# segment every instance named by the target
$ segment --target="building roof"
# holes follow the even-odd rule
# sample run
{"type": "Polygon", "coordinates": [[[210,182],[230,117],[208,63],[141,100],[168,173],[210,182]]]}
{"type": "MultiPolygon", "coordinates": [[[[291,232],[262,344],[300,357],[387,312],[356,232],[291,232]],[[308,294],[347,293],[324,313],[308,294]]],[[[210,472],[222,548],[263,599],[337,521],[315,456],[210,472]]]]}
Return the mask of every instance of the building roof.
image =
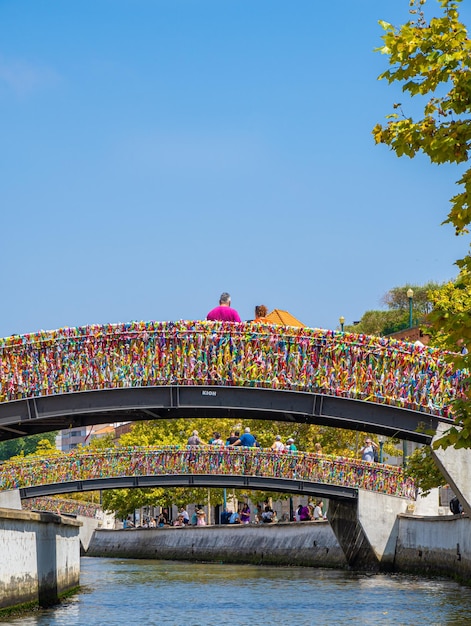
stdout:
{"type": "Polygon", "coordinates": [[[273,309],[266,317],[271,323],[278,324],[286,326],[304,327],[305,325],[288,312],[283,310],[277,309],[273,309]]]}
{"type": "Polygon", "coordinates": [[[115,429],[113,425],[109,424],[101,426],[96,427],[96,426],[92,427],[91,436],[94,437],[98,437],[103,436],[109,434],[114,434],[115,429]]]}
{"type": "Polygon", "coordinates": [[[394,333],[386,335],[386,337],[393,339],[401,340],[411,342],[415,342],[420,341],[424,345],[428,345],[430,340],[430,336],[426,334],[422,331],[420,327],[416,326],[398,331],[394,333]]]}

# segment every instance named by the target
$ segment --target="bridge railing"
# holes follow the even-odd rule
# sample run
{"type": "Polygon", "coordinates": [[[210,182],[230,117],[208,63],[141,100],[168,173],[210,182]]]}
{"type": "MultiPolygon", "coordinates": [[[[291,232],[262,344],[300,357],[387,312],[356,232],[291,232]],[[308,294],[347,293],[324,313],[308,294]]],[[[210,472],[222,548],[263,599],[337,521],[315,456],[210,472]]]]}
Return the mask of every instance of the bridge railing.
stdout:
{"type": "Polygon", "coordinates": [[[61,456],[27,459],[15,462],[8,461],[0,465],[0,489],[4,490],[77,481],[134,476],[205,475],[237,475],[284,479],[359,488],[407,498],[415,498],[415,487],[412,480],[404,476],[402,468],[382,464],[368,463],[347,458],[339,458],[302,452],[279,453],[252,448],[166,447],[162,448],[122,448],[90,453],[71,453],[61,456]]]}
{"type": "Polygon", "coordinates": [[[285,327],[257,323],[181,322],[139,322],[70,328],[14,336],[0,339],[0,402],[26,398],[91,390],[170,385],[216,385],[252,387],[311,392],[392,405],[448,417],[450,401],[464,393],[464,376],[445,360],[445,355],[438,350],[391,339],[316,329],[285,327]]]}
{"type": "Polygon", "coordinates": [[[54,513],[80,516],[92,518],[102,518],[102,509],[101,505],[88,502],[43,496],[40,497],[26,498],[22,500],[22,508],[27,510],[46,511],[54,513]]]}

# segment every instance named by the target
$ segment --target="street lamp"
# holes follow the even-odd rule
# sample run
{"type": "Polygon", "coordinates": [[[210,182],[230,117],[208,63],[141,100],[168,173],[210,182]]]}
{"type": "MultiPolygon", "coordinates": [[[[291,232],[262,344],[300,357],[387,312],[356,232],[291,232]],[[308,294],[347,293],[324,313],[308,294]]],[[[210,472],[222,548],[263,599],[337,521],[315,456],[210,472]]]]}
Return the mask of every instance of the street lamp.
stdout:
{"type": "Polygon", "coordinates": [[[379,437],[378,435],[379,446],[380,444],[379,458],[379,462],[382,463],[383,463],[383,449],[384,443],[385,443],[387,438],[384,436],[380,435],[379,437]]]}
{"type": "Polygon", "coordinates": [[[341,330],[341,332],[344,332],[344,324],[345,320],[344,316],[340,316],[339,319],[341,330]]]}
{"type": "Polygon", "coordinates": [[[407,460],[408,456],[407,451],[408,453],[407,445],[407,441],[405,440],[403,440],[403,468],[405,469],[407,465],[407,460]]]}
{"type": "Polygon", "coordinates": [[[414,292],[410,287],[407,291],[407,295],[409,302],[409,328],[412,328],[413,324],[413,318],[412,320],[413,314],[413,298],[414,292]]]}

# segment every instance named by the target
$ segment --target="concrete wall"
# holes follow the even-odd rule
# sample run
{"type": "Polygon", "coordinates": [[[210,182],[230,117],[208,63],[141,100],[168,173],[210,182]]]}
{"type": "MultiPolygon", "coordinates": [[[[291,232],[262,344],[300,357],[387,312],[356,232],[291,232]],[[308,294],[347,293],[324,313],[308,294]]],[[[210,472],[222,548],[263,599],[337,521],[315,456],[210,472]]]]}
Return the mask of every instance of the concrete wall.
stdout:
{"type": "Polygon", "coordinates": [[[96,518],[92,518],[83,516],[77,516],[76,518],[81,524],[79,533],[80,541],[81,548],[83,553],[86,553],[89,547],[89,545],[94,533],[98,528],[102,527],[103,521],[96,518]]]}
{"type": "Polygon", "coordinates": [[[395,550],[398,533],[398,515],[406,512],[408,501],[402,498],[371,492],[364,490],[359,490],[358,507],[358,519],[382,569],[393,568],[395,550]]]}
{"type": "Polygon", "coordinates": [[[301,565],[323,567],[346,567],[346,560],[329,524],[325,522],[305,522],[294,524],[252,525],[163,528],[151,529],[97,530],[91,540],[87,556],[113,556],[120,557],[188,560],[207,560],[239,563],[301,565]]]}
{"type": "Polygon", "coordinates": [[[409,502],[405,499],[367,491],[359,489],[358,500],[348,501],[330,501],[327,516],[336,537],[345,554],[348,563],[352,568],[367,570],[392,569],[398,529],[398,514],[406,511],[409,502]]]}
{"type": "Polygon", "coordinates": [[[434,449],[433,445],[447,432],[448,427],[444,424],[439,424],[435,437],[433,439],[431,450],[432,456],[451,487],[459,499],[466,513],[471,516],[471,456],[468,448],[458,449],[451,447],[434,449]]]}
{"type": "Polygon", "coordinates": [[[346,558],[348,565],[355,569],[370,570],[378,570],[380,566],[380,560],[375,553],[369,540],[359,520],[359,506],[358,499],[350,502],[342,501],[330,501],[328,511],[328,520],[346,558]]]}
{"type": "MultiPolygon", "coordinates": [[[[95,556],[189,560],[202,560],[264,564],[284,564],[304,566],[341,568],[347,566],[347,560],[328,522],[306,522],[289,524],[237,526],[223,526],[157,529],[97,530],[92,538],[87,556],[95,556]]],[[[441,575],[458,578],[463,582],[471,582],[471,520],[466,516],[451,516],[421,517],[403,514],[399,514],[394,525],[394,546],[389,545],[386,552],[393,555],[380,565],[380,569],[411,573],[441,575]]]]}
{"type": "Polygon", "coordinates": [[[399,515],[399,529],[394,563],[395,570],[425,574],[439,574],[458,578],[469,583],[471,579],[471,520],[466,516],[449,516],[423,517],[399,515]]]}
{"type": "Polygon", "coordinates": [[[21,510],[22,506],[19,490],[12,490],[8,491],[0,491],[0,508],[12,509],[21,510]]]}
{"type": "Polygon", "coordinates": [[[0,509],[0,609],[30,603],[48,606],[55,603],[61,595],[79,585],[80,567],[79,521],[66,519],[51,513],[37,513],[8,509],[0,509]]]}

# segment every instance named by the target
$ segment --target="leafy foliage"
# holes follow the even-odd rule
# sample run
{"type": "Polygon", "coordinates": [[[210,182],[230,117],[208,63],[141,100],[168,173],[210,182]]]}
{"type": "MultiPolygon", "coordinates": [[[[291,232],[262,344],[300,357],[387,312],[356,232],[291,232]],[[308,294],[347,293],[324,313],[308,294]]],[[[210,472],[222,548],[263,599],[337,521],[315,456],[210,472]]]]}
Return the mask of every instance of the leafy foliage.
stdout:
{"type": "MultiPolygon", "coordinates": [[[[385,32],[383,36],[384,46],[378,50],[389,57],[390,68],[378,77],[391,83],[398,82],[402,84],[402,90],[411,97],[424,96],[423,117],[417,121],[405,116],[400,103],[394,104],[394,110],[385,126],[377,124],[372,132],[377,143],[383,143],[391,147],[398,156],[406,155],[412,158],[420,151],[428,156],[432,163],[464,163],[469,157],[471,130],[471,121],[468,116],[471,110],[471,42],[468,38],[466,28],[459,20],[458,6],[462,0],[440,0],[442,15],[426,21],[423,9],[426,0],[416,0],[411,2],[412,19],[398,29],[386,22],[380,22],[385,32]]],[[[451,199],[452,207],[446,221],[454,226],[457,234],[465,233],[471,220],[471,170],[467,169],[458,182],[465,188],[451,199]]]]}
{"type": "Polygon", "coordinates": [[[390,310],[394,311],[409,312],[409,298],[407,294],[409,289],[413,289],[413,309],[414,317],[422,318],[431,312],[433,308],[433,302],[430,296],[430,292],[440,288],[440,284],[434,282],[430,282],[424,285],[415,285],[407,284],[403,286],[395,287],[391,289],[383,296],[382,301],[390,310]]]}
{"type": "Polygon", "coordinates": [[[430,282],[424,285],[414,285],[408,284],[392,288],[382,297],[381,301],[389,310],[376,310],[366,311],[357,325],[345,327],[347,331],[378,336],[388,335],[409,326],[409,298],[407,294],[409,289],[413,289],[413,325],[421,324],[433,308],[434,303],[430,295],[434,290],[440,290],[441,284],[434,282],[430,282]]]}
{"type": "Polygon", "coordinates": [[[164,496],[164,490],[160,489],[143,489],[136,488],[132,489],[108,490],[102,492],[102,501],[103,509],[107,511],[114,511],[118,518],[125,518],[135,510],[147,506],[155,506],[159,505],[164,506],[168,505],[165,500],[161,501],[164,496]]]}
{"type": "Polygon", "coordinates": [[[408,314],[402,311],[398,310],[383,311],[377,310],[371,310],[364,313],[359,323],[355,325],[345,327],[346,331],[376,336],[380,336],[392,333],[407,324],[408,314]]]}
{"type": "MultiPolygon", "coordinates": [[[[433,310],[429,316],[431,338],[435,346],[454,352],[460,352],[467,345],[471,346],[471,283],[469,275],[465,272],[461,272],[456,281],[451,281],[430,292],[430,297],[433,303],[433,310]]],[[[458,367],[463,368],[466,364],[465,358],[459,358],[455,360],[458,367]]]]}
{"type": "Polygon", "coordinates": [[[415,449],[407,460],[407,474],[414,479],[415,484],[419,487],[424,496],[428,495],[432,489],[446,484],[445,478],[441,473],[434,460],[431,454],[431,449],[428,445],[415,449]]]}
{"type": "Polygon", "coordinates": [[[14,457],[23,456],[27,456],[36,452],[38,447],[48,445],[43,442],[47,441],[51,444],[50,449],[54,449],[55,438],[57,433],[55,432],[49,432],[51,433],[40,434],[14,439],[0,443],[0,461],[4,461],[14,457]]]}
{"type": "MultiPolygon", "coordinates": [[[[448,358],[453,361],[456,368],[469,373],[471,366],[471,359],[468,351],[471,346],[471,276],[468,271],[463,270],[456,281],[448,283],[440,289],[431,294],[434,300],[434,309],[430,316],[434,344],[446,349],[453,351],[448,358]]],[[[471,403],[469,397],[459,398],[454,402],[453,406],[456,417],[455,421],[456,426],[451,427],[445,435],[437,442],[435,446],[445,448],[451,445],[457,448],[471,448],[471,403]]],[[[468,389],[470,389],[471,379],[468,374],[468,389]]]]}
{"type": "MultiPolygon", "coordinates": [[[[382,53],[388,56],[390,68],[379,77],[391,83],[400,82],[404,93],[412,98],[419,96],[423,105],[423,116],[417,120],[405,116],[401,103],[396,103],[386,125],[377,124],[373,130],[375,141],[390,146],[398,156],[406,155],[411,158],[421,151],[435,164],[451,163],[460,164],[468,161],[471,148],[471,44],[465,25],[460,21],[458,9],[462,0],[439,0],[441,15],[426,19],[424,7],[426,0],[410,0],[411,19],[398,29],[386,22],[380,22],[384,30],[382,53]]],[[[434,310],[430,316],[434,331],[434,341],[455,350],[458,343],[468,343],[471,338],[471,319],[467,307],[471,284],[471,255],[469,254],[456,262],[461,271],[458,281],[447,285],[441,294],[435,291],[434,310]]],[[[451,198],[451,208],[445,221],[453,226],[457,235],[467,233],[471,218],[471,168],[467,168],[458,181],[462,191],[451,198]]],[[[471,448],[471,401],[469,397],[457,399],[454,404],[457,426],[452,428],[436,445],[471,448]]],[[[454,357],[456,367],[469,369],[469,354],[454,357]]]]}

